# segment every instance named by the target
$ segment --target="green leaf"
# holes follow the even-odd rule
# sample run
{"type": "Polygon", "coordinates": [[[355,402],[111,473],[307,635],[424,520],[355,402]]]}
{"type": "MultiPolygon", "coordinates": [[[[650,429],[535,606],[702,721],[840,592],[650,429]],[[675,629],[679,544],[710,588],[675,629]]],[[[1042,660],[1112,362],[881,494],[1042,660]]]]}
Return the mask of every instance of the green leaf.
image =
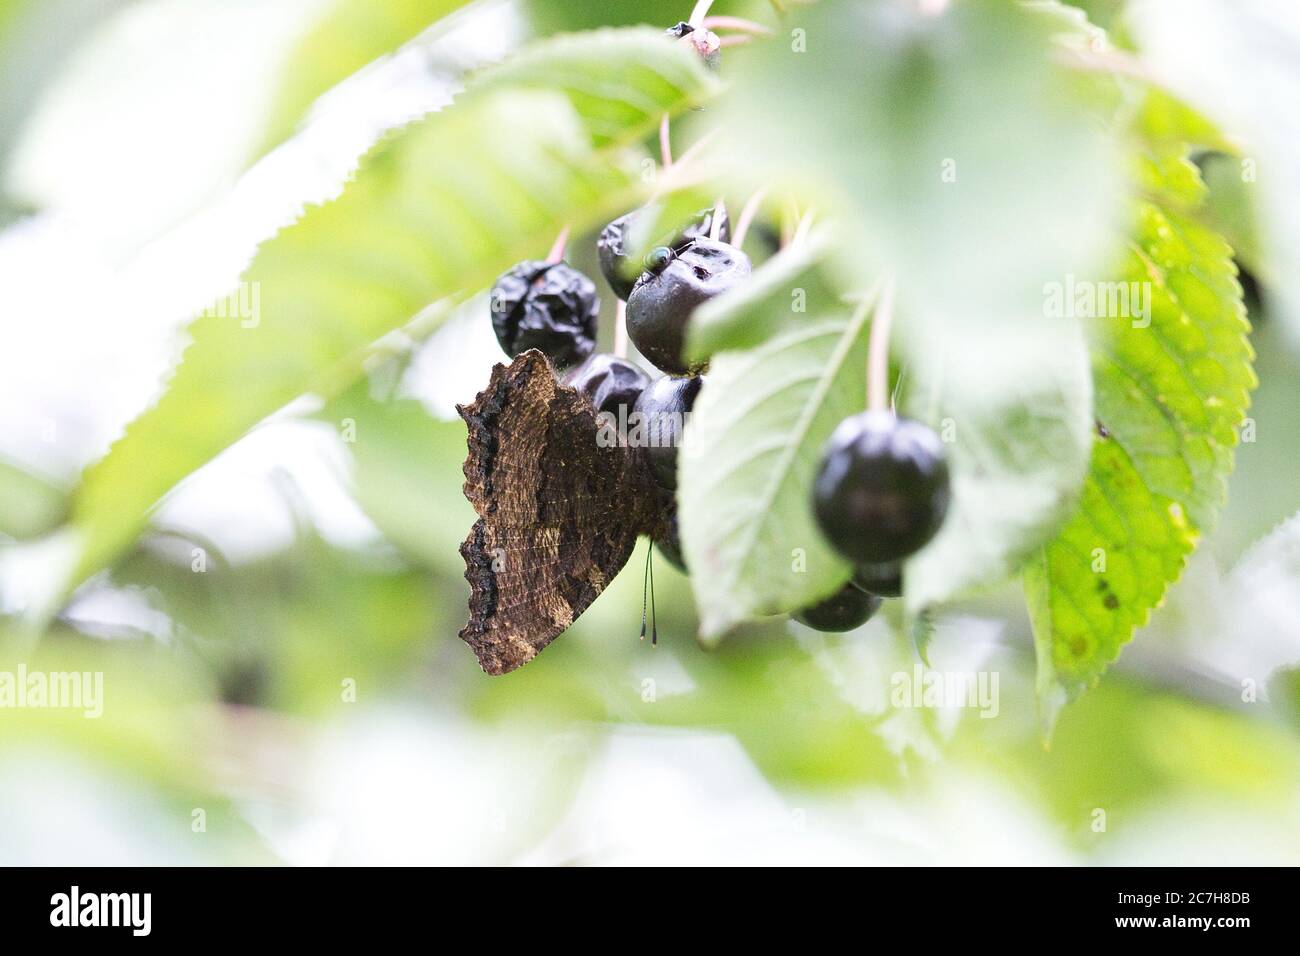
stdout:
{"type": "Polygon", "coordinates": [[[828,596],[849,577],[851,567],[828,546],[813,520],[810,493],[821,450],[837,423],[865,406],[867,302],[852,310],[814,264],[797,254],[779,257],[756,272],[752,286],[701,311],[691,339],[694,351],[728,338],[734,342],[742,325],[778,331],[748,351],[726,351],[715,356],[685,432],[680,465],[679,498],[681,534],[701,616],[701,638],[711,642],[745,618],[788,612],[828,596]]]}
{"type": "Polygon", "coordinates": [[[376,146],[337,201],[308,210],[301,220],[262,247],[236,293],[190,325],[191,344],[165,393],[85,475],[74,506],[73,525],[81,549],[69,586],[108,563],[140,532],[153,505],[175,484],[270,414],[304,393],[334,394],[355,379],[372,342],[407,323],[432,303],[474,292],[518,260],[542,254],[563,224],[579,232],[632,205],[642,190],[630,145],[652,130],[649,115],[686,109],[707,93],[706,76],[691,54],[652,31],[630,31],[546,44],[528,61],[553,73],[570,70],[575,88],[585,71],[600,74],[600,97],[583,97],[577,114],[565,95],[512,88],[491,72],[452,107],[413,124],[376,146]],[[637,108],[616,112],[631,124],[618,131],[607,120],[620,97],[636,103],[637,108]],[[599,116],[604,150],[595,150],[583,115],[599,116]],[[643,48],[631,72],[618,65],[634,46],[643,48]],[[606,51],[605,65],[592,49],[606,51]]]}
{"type": "MultiPolygon", "coordinates": [[[[1026,569],[1025,584],[1037,648],[1040,713],[1049,730],[1064,703],[1095,681],[1161,600],[1223,501],[1237,436],[1255,381],[1246,319],[1229,247],[1215,234],[1182,213],[1145,201],[1139,203],[1132,241],[1115,279],[1150,289],[1150,322],[1115,315],[1100,320],[1093,361],[1095,408],[1099,429],[1080,507],[1068,524],[1026,569]]],[[[1195,170],[1186,162],[1183,175],[1195,170]]]]}
{"type": "MultiPolygon", "coordinates": [[[[946,330],[943,338],[916,349],[905,339],[898,348],[906,368],[900,407],[906,414],[931,424],[948,443],[954,482],[954,504],[939,536],[909,563],[905,575],[907,604],[914,611],[946,601],[970,588],[1011,577],[1068,515],[1087,470],[1092,436],[1091,389],[1085,340],[1073,320],[1035,317],[1030,321],[991,324],[972,335],[961,327],[946,330]]],[[[696,312],[687,347],[696,361],[722,350],[747,350],[806,326],[808,317],[792,308],[800,294],[826,311],[846,311],[835,290],[844,280],[830,277],[832,265],[823,261],[836,244],[824,233],[803,246],[788,249],[757,271],[748,286],[696,312]]]]}
{"type": "Polygon", "coordinates": [[[1276,278],[1262,242],[1257,190],[1252,174],[1256,161],[1242,154],[1242,147],[1224,134],[1210,119],[1166,90],[1148,86],[1135,91],[1141,101],[1132,124],[1139,131],[1147,148],[1138,158],[1138,185],[1169,202],[1177,202],[1229,242],[1233,257],[1271,286],[1276,278]],[[1200,176],[1184,162],[1189,153],[1195,157],[1200,176]]]}
{"type": "Polygon", "coordinates": [[[1203,218],[1207,225],[1224,236],[1233,248],[1235,258],[1267,286],[1274,284],[1277,279],[1265,255],[1260,235],[1259,212],[1255,206],[1258,196],[1249,183],[1242,180],[1246,160],[1225,153],[1212,153],[1203,157],[1199,162],[1207,190],[1203,218]]]}
{"type": "Polygon", "coordinates": [[[693,315],[687,330],[687,352],[693,362],[703,362],[719,352],[751,350],[783,332],[796,331],[806,323],[810,314],[848,312],[835,277],[829,270],[834,266],[826,259],[833,243],[824,232],[810,236],[809,241],[783,250],[752,273],[750,280],[726,295],[700,306],[693,315]]]}
{"type": "MultiPolygon", "coordinates": [[[[1044,285],[1086,268],[1104,248],[1117,168],[1094,107],[1051,63],[1052,48],[1063,31],[1079,32],[1088,26],[1074,11],[975,2],[952,6],[942,17],[925,17],[885,4],[828,3],[799,16],[807,43],[772,43],[762,48],[723,103],[726,142],[735,144],[735,163],[756,166],[804,195],[839,232],[833,251],[853,275],[895,275],[899,294],[892,355],[904,371],[903,411],[933,424],[951,444],[956,502],[940,536],[910,562],[904,576],[909,610],[919,610],[1012,574],[1068,515],[1086,471],[1090,445],[1090,390],[1083,337],[1069,320],[1043,320],[1044,285]],[[806,109],[822,89],[845,87],[853,91],[836,109],[806,109]],[[781,136],[770,135],[773,115],[781,117],[781,136]]],[[[761,309],[716,343],[701,328],[698,349],[750,347],[772,333],[761,309]]]]}
{"type": "Polygon", "coordinates": [[[1275,281],[1270,308],[1286,323],[1292,346],[1300,350],[1300,285],[1291,264],[1300,259],[1300,192],[1294,188],[1294,171],[1300,164],[1300,115],[1294,107],[1300,99],[1300,27],[1294,15],[1294,5],[1280,0],[1248,0],[1228,6],[1209,0],[1149,0],[1133,9],[1130,23],[1152,69],[1190,102],[1226,127],[1244,136],[1243,155],[1250,162],[1239,171],[1243,190],[1257,192],[1265,270],[1275,281]]]}
{"type": "Polygon", "coordinates": [[[1163,153],[1176,152],[1180,157],[1187,148],[1202,148],[1234,153],[1234,145],[1212,121],[1188,104],[1162,89],[1154,87],[1145,87],[1138,92],[1141,98],[1132,125],[1137,129],[1148,146],[1163,153]]]}
{"type": "Polygon", "coordinates": [[[952,4],[941,16],[924,16],[913,4],[832,2],[797,11],[798,34],[761,45],[737,64],[735,80],[719,104],[718,152],[729,151],[735,174],[799,191],[821,220],[838,220],[844,228],[843,253],[856,263],[859,276],[895,275],[900,309],[910,317],[896,328],[921,346],[947,328],[978,329],[1005,316],[1036,316],[1042,308],[1041,283],[1101,260],[1107,249],[1109,221],[1118,206],[1119,165],[1101,119],[1051,60],[1052,36],[1061,24],[1012,4],[982,0],[952,4]]]}
{"type": "Polygon", "coordinates": [[[55,528],[65,518],[68,501],[67,492],[45,478],[0,459],[0,535],[25,540],[37,537],[55,528]]]}
{"type": "Polygon", "coordinates": [[[703,66],[696,55],[665,56],[665,39],[655,31],[606,29],[559,37],[524,49],[518,54],[480,73],[473,87],[480,92],[501,88],[559,91],[568,97],[597,145],[627,141],[629,130],[655,129],[663,115],[696,105],[716,93],[718,82],[703,66]]]}
{"type": "Polygon", "coordinates": [[[1053,39],[1063,45],[1077,49],[1094,50],[1107,45],[1109,41],[1105,29],[1092,22],[1089,12],[1066,0],[1019,0],[1019,5],[1052,24],[1055,29],[1053,39]]]}
{"type": "Polygon", "coordinates": [[[927,668],[931,667],[928,654],[930,645],[936,633],[936,627],[933,612],[928,610],[924,610],[911,618],[909,625],[909,630],[915,652],[927,668]]]}
{"type": "Polygon", "coordinates": [[[1070,514],[1088,468],[1093,429],[1087,347],[1079,326],[1070,318],[1039,318],[1023,327],[992,326],[974,342],[959,334],[932,343],[928,349],[909,349],[904,393],[899,405],[903,413],[932,425],[947,445],[952,476],[953,502],[939,534],[904,566],[905,601],[910,612],[941,604],[974,588],[1011,578],[1070,514]]]}
{"type": "MultiPolygon", "coordinates": [[[[1130,91],[1139,99],[1130,125],[1142,145],[1136,157],[1135,172],[1138,188],[1159,203],[1196,216],[1227,238],[1233,238],[1223,230],[1219,206],[1209,195],[1207,170],[1214,169],[1220,192],[1226,197],[1230,187],[1224,182],[1230,175],[1228,167],[1235,166],[1237,149],[1210,120],[1179,99],[1159,88],[1143,86],[1130,91]],[[1205,155],[1200,173],[1185,162],[1189,155],[1205,155]]],[[[1240,183],[1232,191],[1234,201],[1245,200],[1245,191],[1240,183]]],[[[1233,243],[1236,255],[1242,251],[1233,243]]]]}
{"type": "Polygon", "coordinates": [[[283,69],[283,81],[273,98],[263,142],[256,155],[263,154],[289,137],[317,98],[338,83],[380,57],[396,50],[439,20],[465,5],[466,0],[335,0],[291,52],[283,69]]]}
{"type": "Polygon", "coordinates": [[[708,188],[698,183],[692,183],[676,188],[670,186],[643,206],[627,231],[624,239],[629,270],[639,270],[637,266],[654,247],[668,243],[682,230],[700,218],[699,214],[714,207],[717,197],[708,192],[708,188]]]}
{"type": "MultiPolygon", "coordinates": [[[[593,29],[604,26],[656,23],[661,19],[654,8],[643,0],[605,0],[595,5],[588,0],[527,0],[522,6],[524,14],[539,33],[545,34],[593,29]]],[[[667,27],[667,20],[660,27],[667,27]]]]}

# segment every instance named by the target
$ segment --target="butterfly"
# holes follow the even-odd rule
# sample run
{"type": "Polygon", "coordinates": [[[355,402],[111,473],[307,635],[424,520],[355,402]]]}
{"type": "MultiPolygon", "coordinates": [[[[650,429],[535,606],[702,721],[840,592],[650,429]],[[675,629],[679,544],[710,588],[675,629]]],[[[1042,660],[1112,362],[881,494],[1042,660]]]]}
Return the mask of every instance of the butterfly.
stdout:
{"type": "Polygon", "coordinates": [[[579,617],[627,562],[641,533],[656,538],[666,532],[665,510],[653,479],[635,449],[622,442],[598,442],[597,411],[586,397],[558,380],[550,361],[538,350],[527,350],[507,365],[495,365],[488,385],[471,404],[456,406],[468,429],[468,455],[464,465],[464,493],[479,516],[460,548],[471,590],[468,623],[459,633],[489,675],[505,674],[527,663],[579,617]]]}

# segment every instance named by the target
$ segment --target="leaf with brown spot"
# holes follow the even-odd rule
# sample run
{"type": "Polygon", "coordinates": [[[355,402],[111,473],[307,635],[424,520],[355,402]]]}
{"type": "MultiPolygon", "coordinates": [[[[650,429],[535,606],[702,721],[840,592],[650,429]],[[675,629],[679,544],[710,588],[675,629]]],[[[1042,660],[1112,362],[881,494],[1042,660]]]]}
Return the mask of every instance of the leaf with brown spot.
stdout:
{"type": "MultiPolygon", "coordinates": [[[[1162,203],[1138,202],[1130,244],[1114,279],[1150,289],[1149,316],[1135,319],[1118,315],[1095,321],[1093,368],[1097,429],[1089,472],[1076,514],[1025,568],[1026,591],[1036,640],[1040,714],[1047,734],[1063,706],[1095,682],[1162,600],[1224,500],[1238,435],[1255,381],[1247,323],[1229,246],[1217,235],[1177,209],[1169,186],[1162,203]]],[[[1183,159],[1165,164],[1166,171],[1177,170],[1177,183],[1199,183],[1194,166],[1183,159]]]]}

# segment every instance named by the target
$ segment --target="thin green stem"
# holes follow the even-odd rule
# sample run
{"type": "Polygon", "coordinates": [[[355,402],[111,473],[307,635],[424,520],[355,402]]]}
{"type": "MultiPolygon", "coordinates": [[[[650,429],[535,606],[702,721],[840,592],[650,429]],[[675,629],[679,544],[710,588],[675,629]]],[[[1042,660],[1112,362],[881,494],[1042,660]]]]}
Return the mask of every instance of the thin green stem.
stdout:
{"type": "Polygon", "coordinates": [[[564,257],[570,232],[570,227],[567,223],[557,235],[549,252],[546,261],[553,264],[561,262],[564,257]]]}
{"type": "Polygon", "coordinates": [[[710,233],[709,238],[714,241],[718,241],[720,237],[722,222],[726,212],[725,201],[720,196],[715,205],[712,216],[710,226],[710,233]]]}
{"type": "Polygon", "coordinates": [[[770,28],[751,20],[733,16],[712,16],[704,19],[702,25],[707,29],[715,30],[720,29],[732,29],[763,36],[771,36],[775,32],[770,28]]]}
{"type": "Polygon", "coordinates": [[[869,341],[867,379],[868,409],[872,411],[887,411],[889,406],[888,400],[889,358],[889,340],[893,316],[894,284],[892,277],[885,280],[872,318],[869,341]]]}
{"type": "Polygon", "coordinates": [[[768,192],[768,187],[762,187],[754,192],[743,207],[735,225],[732,236],[732,244],[737,248],[741,248],[748,231],[757,214],[762,202],[768,192]]]}
{"type": "Polygon", "coordinates": [[[613,352],[616,357],[626,359],[629,351],[629,342],[626,321],[626,302],[620,298],[617,302],[614,335],[613,352]]]}

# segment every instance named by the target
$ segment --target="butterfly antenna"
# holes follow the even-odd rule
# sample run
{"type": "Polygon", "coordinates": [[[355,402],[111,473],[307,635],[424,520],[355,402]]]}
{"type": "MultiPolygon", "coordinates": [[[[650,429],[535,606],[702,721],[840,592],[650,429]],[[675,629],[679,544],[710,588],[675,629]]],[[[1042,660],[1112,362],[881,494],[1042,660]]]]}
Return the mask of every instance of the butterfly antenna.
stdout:
{"type": "Polygon", "coordinates": [[[640,639],[644,640],[647,629],[647,606],[648,584],[651,564],[650,560],[653,547],[653,542],[651,542],[647,551],[647,559],[645,569],[643,573],[643,606],[640,639]]]}
{"type": "MultiPolygon", "coordinates": [[[[657,646],[657,609],[655,601],[654,585],[653,565],[651,561],[650,566],[649,582],[650,584],[650,597],[651,619],[652,623],[651,630],[651,636],[652,646],[657,646]]],[[[650,549],[651,555],[653,551],[653,541],[650,549]]]]}

